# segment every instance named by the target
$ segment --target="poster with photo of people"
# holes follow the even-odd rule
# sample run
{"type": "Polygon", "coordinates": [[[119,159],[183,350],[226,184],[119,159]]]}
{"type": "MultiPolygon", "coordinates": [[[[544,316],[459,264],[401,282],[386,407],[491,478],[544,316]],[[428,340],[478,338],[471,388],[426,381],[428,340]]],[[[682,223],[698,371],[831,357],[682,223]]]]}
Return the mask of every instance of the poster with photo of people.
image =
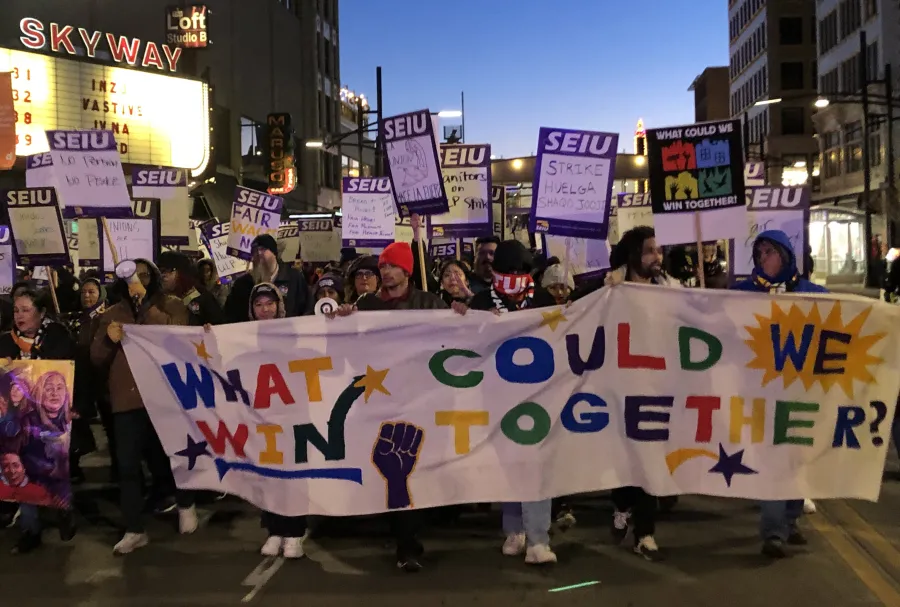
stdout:
{"type": "Polygon", "coordinates": [[[0,500],[66,509],[71,505],[72,495],[69,471],[69,451],[74,373],[73,361],[23,360],[10,362],[0,367],[0,500]]]}

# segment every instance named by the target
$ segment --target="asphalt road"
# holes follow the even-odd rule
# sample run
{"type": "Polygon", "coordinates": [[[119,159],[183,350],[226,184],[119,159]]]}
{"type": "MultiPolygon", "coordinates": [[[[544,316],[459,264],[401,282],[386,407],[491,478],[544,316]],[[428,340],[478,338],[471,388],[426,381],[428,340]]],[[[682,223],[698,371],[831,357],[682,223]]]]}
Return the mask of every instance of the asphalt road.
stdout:
{"type": "Polygon", "coordinates": [[[803,520],[811,544],[784,561],[770,562],[760,555],[756,534],[757,512],[752,502],[688,496],[682,499],[675,511],[659,524],[657,539],[669,556],[664,563],[649,564],[623,547],[611,546],[607,528],[611,507],[604,495],[585,496],[575,500],[577,526],[553,537],[560,563],[546,567],[526,566],[521,559],[502,557],[499,513],[467,513],[456,524],[432,526],[424,537],[427,552],[422,573],[406,574],[396,570],[385,523],[377,519],[328,520],[329,534],[307,542],[308,558],[299,561],[263,560],[257,552],[264,538],[254,509],[234,500],[203,506],[201,530],[191,536],[178,536],[174,529],[174,518],[150,519],[151,545],[125,558],[113,557],[111,547],[119,538],[113,494],[99,482],[106,470],[91,467],[85,493],[97,509],[86,508],[78,536],[69,544],[61,544],[52,529],[42,550],[26,556],[7,556],[15,534],[0,530],[0,606],[131,607],[259,605],[332,607],[461,606],[467,607],[544,606],[684,607],[877,606],[900,607],[900,474],[893,450],[881,498],[877,504],[842,501],[821,502],[818,513],[803,520]]]}

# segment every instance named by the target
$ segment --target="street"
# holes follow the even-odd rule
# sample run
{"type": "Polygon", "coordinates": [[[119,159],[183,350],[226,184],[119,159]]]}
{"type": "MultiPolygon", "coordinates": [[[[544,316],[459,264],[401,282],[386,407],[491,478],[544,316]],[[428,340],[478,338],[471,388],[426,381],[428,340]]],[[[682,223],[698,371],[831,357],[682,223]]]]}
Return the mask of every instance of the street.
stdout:
{"type": "Polygon", "coordinates": [[[725,602],[733,607],[772,607],[780,605],[900,606],[900,471],[892,449],[881,499],[877,504],[842,501],[819,502],[819,513],[803,518],[810,545],[781,562],[770,562],[760,555],[756,533],[757,511],[752,502],[692,496],[683,497],[673,512],[661,520],[656,538],[669,557],[661,564],[646,563],[627,548],[611,546],[608,530],[611,506],[605,495],[579,496],[574,502],[578,525],[552,538],[560,563],[549,567],[526,566],[522,559],[502,557],[499,511],[465,513],[458,522],[431,526],[424,537],[426,546],[425,569],[415,576],[396,571],[385,521],[374,518],[325,521],[324,535],[307,541],[308,558],[296,562],[261,558],[258,551],[264,537],[255,509],[234,499],[202,506],[200,531],[190,537],[176,534],[174,518],[148,518],[151,545],[125,558],[113,556],[111,547],[119,538],[114,493],[100,481],[108,472],[97,454],[88,459],[88,482],[82,492],[97,508],[83,507],[78,536],[69,544],[61,544],[54,529],[47,529],[44,548],[27,556],[7,556],[16,534],[12,531],[0,532],[0,580],[4,605],[55,607],[106,607],[217,606],[247,604],[375,607],[413,603],[423,607],[451,605],[504,607],[515,605],[717,607],[725,602]]]}

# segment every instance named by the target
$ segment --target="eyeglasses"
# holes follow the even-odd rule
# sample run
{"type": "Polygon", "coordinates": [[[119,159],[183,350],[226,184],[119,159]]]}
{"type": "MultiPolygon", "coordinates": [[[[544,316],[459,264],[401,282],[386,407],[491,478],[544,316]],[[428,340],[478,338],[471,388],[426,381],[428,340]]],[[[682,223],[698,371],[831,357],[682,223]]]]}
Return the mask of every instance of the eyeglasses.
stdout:
{"type": "Polygon", "coordinates": [[[356,272],[356,276],[359,277],[366,279],[370,278],[374,278],[376,275],[373,271],[367,270],[360,270],[356,272]]]}

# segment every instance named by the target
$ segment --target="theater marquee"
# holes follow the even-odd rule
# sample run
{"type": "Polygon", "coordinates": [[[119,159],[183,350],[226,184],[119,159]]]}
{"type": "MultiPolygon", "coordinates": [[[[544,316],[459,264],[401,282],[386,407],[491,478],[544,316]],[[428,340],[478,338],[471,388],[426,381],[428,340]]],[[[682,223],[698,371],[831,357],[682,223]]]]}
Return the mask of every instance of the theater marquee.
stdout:
{"type": "Polygon", "coordinates": [[[134,70],[76,61],[38,54],[0,48],[0,72],[11,71],[16,123],[17,155],[24,156],[49,150],[45,130],[104,129],[114,131],[123,163],[169,166],[190,169],[196,175],[204,170],[209,159],[209,123],[208,86],[203,82],[134,70]]]}

